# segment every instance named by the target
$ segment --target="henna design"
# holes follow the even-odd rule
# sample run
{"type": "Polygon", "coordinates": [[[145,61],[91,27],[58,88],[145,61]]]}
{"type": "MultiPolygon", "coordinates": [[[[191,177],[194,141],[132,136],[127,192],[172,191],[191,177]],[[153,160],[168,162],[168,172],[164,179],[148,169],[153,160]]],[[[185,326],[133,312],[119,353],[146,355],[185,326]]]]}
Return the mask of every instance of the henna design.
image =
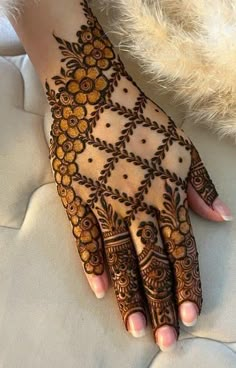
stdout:
{"type": "Polygon", "coordinates": [[[139,237],[141,237],[141,242],[146,245],[146,244],[150,244],[154,245],[157,241],[157,234],[158,232],[153,222],[149,221],[150,222],[144,222],[144,221],[140,223],[138,228],[137,235],[139,237]]]}
{"type": "Polygon", "coordinates": [[[173,295],[173,285],[172,274],[168,258],[162,247],[158,246],[157,230],[154,223],[150,222],[141,222],[138,227],[137,236],[141,238],[141,242],[145,245],[142,251],[138,256],[140,271],[150,312],[154,336],[157,329],[158,328],[164,325],[172,325],[176,330],[178,336],[179,330],[178,320],[176,314],[176,308],[173,295]]]}
{"type": "MultiPolygon", "coordinates": [[[[105,184],[106,193],[110,191],[108,180],[118,161],[124,159],[128,162],[138,166],[147,171],[135,195],[135,204],[127,212],[127,222],[133,219],[150,187],[155,176],[159,176],[163,179],[168,179],[185,189],[187,184],[185,180],[161,166],[161,162],[164,158],[169,145],[176,141],[188,148],[189,142],[176,132],[173,134],[173,124],[170,118],[167,126],[158,123],[143,115],[144,110],[148,102],[147,97],[140,91],[139,95],[135,104],[133,111],[112,101],[111,97],[117,83],[123,77],[135,84],[125,71],[121,61],[116,59],[111,47],[110,42],[102,31],[86,4],[86,12],[90,26],[81,26],[82,31],[77,32],[78,38],[78,43],[71,43],[55,36],[64,57],[61,61],[66,62],[67,71],[61,67],[61,75],[53,77],[56,85],[60,85],[57,94],[46,81],[47,95],[54,120],[51,131],[50,152],[50,158],[54,158],[52,163],[57,184],[71,185],[73,180],[82,182],[78,177],[79,168],[76,162],[77,156],[85,151],[87,145],[92,146],[110,153],[111,157],[104,166],[99,179],[100,185],[105,184]],[[163,135],[163,142],[150,162],[126,150],[126,146],[138,125],[148,128],[163,135]],[[92,132],[104,111],[109,109],[124,117],[127,121],[115,145],[108,144],[93,136],[92,132]],[[94,54],[106,67],[98,69],[99,63],[95,63],[84,51],[92,53],[92,46],[94,50],[94,54]],[[109,81],[104,72],[112,67],[113,71],[109,81]],[[88,105],[93,106],[93,110],[88,112],[88,105]],[[109,53],[108,62],[104,63],[105,58],[109,53]],[[101,49],[107,51],[101,55],[101,49]],[[97,42],[101,41],[103,45],[97,42]]],[[[99,189],[92,192],[87,203],[93,207],[99,196],[99,189]]],[[[123,193],[115,189],[121,202],[123,193]]],[[[92,182],[88,179],[86,183],[87,187],[92,182]]]]}
{"type": "MultiPolygon", "coordinates": [[[[104,237],[104,246],[121,314],[126,324],[128,316],[135,311],[145,312],[139,287],[140,277],[136,254],[127,229],[139,211],[154,218],[159,210],[148,198],[155,180],[165,184],[165,195],[160,188],[159,198],[164,197],[164,206],[160,218],[170,260],[175,273],[177,301],[192,300],[201,306],[201,289],[195,244],[187,211],[186,194],[188,179],[209,206],[217,194],[197,152],[190,141],[175,125],[171,118],[164,116],[162,109],[147,98],[127,73],[121,60],[115,54],[109,40],[84,0],[80,2],[87,20],[77,33],[77,42],[69,42],[53,34],[62,55],[62,66],[58,75],[52,77],[55,89],[46,80],[45,87],[53,118],[49,153],[59,194],[72,226],[79,253],[86,273],[102,274],[104,270],[102,244],[98,223],[90,208],[96,209],[104,237]],[[124,214],[123,221],[109,203],[108,199],[117,201],[124,214]],[[119,165],[124,168],[119,178],[112,181],[119,165]],[[176,168],[167,164],[176,153],[176,168]],[[187,167],[185,158],[192,153],[192,165],[187,167]],[[86,198],[85,204],[77,194],[81,190],[86,198]],[[130,183],[136,185],[129,194],[127,190],[130,183]],[[117,90],[122,91],[123,100],[117,95],[117,90]],[[157,138],[156,144],[151,141],[152,136],[157,138]],[[183,173],[178,175],[178,164],[183,173]],[[108,122],[105,118],[109,114],[108,122]],[[135,151],[137,145],[140,149],[135,151]],[[146,156],[150,149],[150,155],[146,156]]],[[[137,233],[145,247],[138,258],[141,273],[154,328],[166,324],[173,325],[178,332],[178,326],[172,294],[171,272],[168,259],[162,248],[157,245],[158,239],[157,230],[152,222],[141,222],[137,233]]]]}
{"type": "Polygon", "coordinates": [[[119,308],[127,330],[128,328],[127,324],[129,315],[136,312],[141,312],[145,315],[145,307],[140,289],[141,282],[138,266],[136,254],[131,238],[123,221],[118,216],[116,212],[112,209],[111,205],[108,205],[102,196],[101,202],[102,208],[97,207],[97,209],[101,226],[104,231],[103,233],[106,256],[113,285],[119,308]]]}
{"type": "Polygon", "coordinates": [[[57,186],[58,193],[61,198],[62,203],[66,210],[67,215],[73,227],[73,233],[76,239],[76,243],[79,254],[83,263],[85,272],[89,274],[94,273],[92,274],[101,275],[104,271],[104,267],[102,246],[102,242],[101,237],[96,218],[87,205],[84,204],[79,196],[75,195],[74,189],[70,187],[66,187],[61,184],[57,186]]]}
{"type": "Polygon", "coordinates": [[[210,178],[208,173],[202,162],[198,152],[194,146],[192,146],[192,153],[191,151],[192,162],[189,174],[189,179],[191,183],[194,188],[205,202],[208,206],[212,207],[214,201],[218,196],[218,194],[214,185],[211,179],[210,178]]]}
{"type": "Polygon", "coordinates": [[[175,285],[177,301],[180,304],[185,301],[191,301],[197,304],[200,313],[202,304],[202,295],[198,257],[195,240],[193,235],[188,211],[187,200],[184,200],[182,205],[178,187],[173,190],[166,182],[166,192],[164,195],[164,210],[161,211],[160,216],[160,221],[161,229],[168,254],[173,267],[175,278],[175,285]]]}

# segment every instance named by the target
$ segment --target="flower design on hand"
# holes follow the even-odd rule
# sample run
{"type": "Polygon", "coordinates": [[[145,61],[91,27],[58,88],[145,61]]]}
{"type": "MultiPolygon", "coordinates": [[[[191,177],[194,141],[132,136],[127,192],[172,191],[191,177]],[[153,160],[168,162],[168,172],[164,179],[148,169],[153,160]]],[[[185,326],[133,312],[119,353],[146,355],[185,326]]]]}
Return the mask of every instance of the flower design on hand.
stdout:
{"type": "Polygon", "coordinates": [[[179,333],[177,306],[187,300],[196,303],[200,312],[202,303],[201,288],[197,251],[188,214],[187,195],[187,186],[189,181],[210,207],[217,195],[215,189],[197,152],[188,138],[175,125],[136,85],[125,69],[120,59],[116,58],[109,41],[89,9],[86,2],[82,2],[88,22],[77,31],[78,42],[70,42],[54,35],[62,54],[60,74],[52,77],[55,89],[46,81],[47,94],[53,117],[50,144],[50,156],[58,191],[71,224],[77,247],[86,273],[100,275],[104,272],[104,261],[103,252],[106,258],[121,314],[127,329],[128,318],[132,312],[146,312],[144,302],[147,300],[154,334],[162,325],[173,326],[179,333]],[[172,161],[173,153],[181,165],[174,165],[172,161]],[[146,150],[139,144],[147,142],[146,150]],[[142,291],[147,295],[144,301],[142,291]]]}
{"type": "Polygon", "coordinates": [[[84,106],[78,106],[73,109],[68,106],[63,108],[63,117],[60,122],[60,127],[63,132],[66,132],[69,137],[73,139],[77,138],[81,133],[85,133],[87,131],[88,127],[88,121],[84,118],[86,114],[86,110],[84,106]]]}
{"type": "Polygon", "coordinates": [[[51,110],[53,118],[56,119],[60,119],[62,116],[62,106],[58,104],[60,103],[55,103],[51,110]]]}
{"type": "Polygon", "coordinates": [[[152,222],[144,222],[142,221],[139,226],[137,233],[137,236],[142,238],[141,239],[142,243],[146,245],[146,244],[153,245],[157,243],[157,230],[155,226],[152,222]]]}
{"type": "Polygon", "coordinates": [[[69,205],[68,204],[72,203],[75,197],[75,193],[72,187],[67,188],[65,187],[61,184],[57,186],[58,193],[61,198],[63,205],[65,208],[69,205]]]}
{"type": "Polygon", "coordinates": [[[65,106],[71,105],[73,101],[72,97],[68,92],[64,91],[60,92],[62,93],[59,93],[57,97],[58,97],[61,104],[65,106]]]}
{"type": "Polygon", "coordinates": [[[76,157],[76,154],[79,153],[83,152],[83,151],[85,147],[84,142],[79,138],[72,140],[68,139],[68,137],[63,133],[61,134],[60,134],[57,141],[58,145],[56,149],[56,154],[59,159],[62,160],[64,159],[65,162],[70,163],[74,161],[76,157]]]}
{"type": "Polygon", "coordinates": [[[54,137],[55,137],[59,136],[62,132],[62,130],[60,128],[60,121],[56,120],[55,120],[52,125],[52,134],[50,134],[54,137]]]}
{"type": "Polygon", "coordinates": [[[79,43],[83,44],[90,43],[88,42],[92,43],[95,38],[101,39],[101,38],[106,41],[107,46],[112,46],[110,42],[106,36],[105,36],[99,23],[93,19],[92,23],[90,27],[84,25],[81,27],[81,31],[78,31],[77,34],[79,43]]]}
{"type": "Polygon", "coordinates": [[[165,235],[168,240],[168,246],[169,250],[172,254],[175,259],[180,259],[186,256],[186,246],[184,246],[185,238],[186,235],[191,231],[189,223],[189,219],[187,209],[187,200],[185,200],[183,204],[179,206],[177,210],[178,226],[173,229],[172,227],[168,226],[168,225],[163,227],[163,231],[164,237],[165,235]]]}
{"type": "Polygon", "coordinates": [[[100,235],[97,225],[96,219],[93,213],[89,211],[81,200],[81,198],[75,195],[74,189],[70,187],[66,187],[61,184],[57,185],[58,194],[60,195],[63,205],[66,209],[67,215],[73,226],[73,232],[77,240],[77,245],[79,253],[81,258],[84,263],[85,270],[89,273],[100,274],[103,272],[102,255],[98,239],[100,235]]]}
{"type": "Polygon", "coordinates": [[[97,67],[89,67],[88,69],[80,68],[76,69],[73,76],[75,78],[67,83],[67,90],[71,93],[75,95],[75,100],[78,104],[83,105],[87,103],[95,104],[102,98],[102,93],[106,90],[108,86],[108,82],[107,78],[103,75],[101,73],[97,67]]]}
{"type": "Polygon", "coordinates": [[[53,168],[55,171],[55,179],[58,184],[63,184],[64,186],[68,186],[71,184],[72,180],[72,176],[77,172],[78,168],[76,163],[71,163],[67,164],[63,162],[57,158],[54,158],[52,164],[53,168]]]}
{"type": "Polygon", "coordinates": [[[84,59],[84,63],[89,66],[96,66],[102,70],[106,70],[110,68],[111,64],[111,60],[115,57],[114,53],[111,48],[106,46],[106,45],[103,41],[96,39],[91,43],[88,43],[84,45],[83,50],[84,55],[85,55],[84,59]]]}
{"type": "Polygon", "coordinates": [[[84,267],[86,272],[91,273],[100,274],[103,267],[101,261],[101,252],[99,252],[99,248],[98,239],[100,234],[98,229],[96,219],[92,212],[88,212],[84,217],[80,219],[77,226],[74,226],[73,231],[74,235],[79,239],[77,244],[79,253],[81,258],[84,263],[84,267]]]}
{"type": "Polygon", "coordinates": [[[76,236],[80,238],[81,242],[86,243],[90,242],[94,239],[97,239],[99,235],[98,229],[96,225],[97,225],[96,219],[94,215],[91,213],[88,214],[88,215],[82,218],[81,219],[79,223],[79,229],[75,228],[74,227],[74,232],[76,235],[76,236]]]}

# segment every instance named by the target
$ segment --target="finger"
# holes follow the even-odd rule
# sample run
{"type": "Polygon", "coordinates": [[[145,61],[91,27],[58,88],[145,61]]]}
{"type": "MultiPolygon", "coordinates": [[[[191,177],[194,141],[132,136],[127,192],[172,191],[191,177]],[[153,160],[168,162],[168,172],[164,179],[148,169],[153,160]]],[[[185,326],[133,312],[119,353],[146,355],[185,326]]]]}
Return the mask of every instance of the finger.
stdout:
{"type": "Polygon", "coordinates": [[[120,312],[126,328],[133,336],[138,337],[145,335],[146,321],[145,304],[140,287],[141,283],[136,254],[130,235],[124,222],[106,201],[102,198],[100,203],[96,208],[98,220],[101,226],[104,242],[104,246],[108,265],[116,297],[120,312]]]}
{"type": "Polygon", "coordinates": [[[197,318],[198,313],[200,313],[202,304],[202,294],[198,258],[198,254],[194,237],[192,231],[188,210],[187,199],[182,200],[179,192],[179,188],[174,189],[166,183],[166,193],[164,196],[165,200],[161,211],[160,220],[160,224],[162,237],[171,262],[173,266],[173,270],[175,278],[175,286],[176,298],[179,308],[180,317],[185,325],[189,325],[195,323],[197,318]],[[185,302],[190,302],[190,304],[185,304],[185,302]]]}
{"type": "Polygon", "coordinates": [[[191,155],[191,165],[189,174],[188,197],[189,204],[192,209],[201,216],[210,220],[217,221],[229,221],[233,219],[232,215],[228,207],[218,198],[218,194],[214,185],[210,178],[209,174],[204,166],[199,154],[194,146],[192,146],[191,155]]]}
{"type": "Polygon", "coordinates": [[[102,298],[105,294],[108,288],[108,277],[104,267],[104,257],[102,247],[102,238],[99,225],[94,214],[90,209],[75,192],[71,185],[66,187],[59,183],[57,187],[60,198],[61,196],[62,203],[65,208],[72,227],[73,234],[76,240],[76,244],[83,266],[84,271],[90,286],[98,298],[102,298]]]}
{"type": "Polygon", "coordinates": [[[138,256],[140,273],[149,309],[154,337],[161,350],[165,351],[171,349],[175,346],[177,337],[179,334],[178,320],[176,310],[175,297],[173,287],[173,275],[171,269],[169,260],[163,246],[158,225],[157,220],[149,215],[142,213],[138,213],[135,220],[130,225],[130,230],[132,237],[138,256]]]}
{"type": "Polygon", "coordinates": [[[213,201],[212,207],[208,206],[199,195],[190,183],[188,185],[187,195],[188,199],[188,203],[192,210],[204,218],[214,221],[218,222],[229,221],[233,220],[233,217],[230,210],[223,201],[218,197],[213,201]]]}

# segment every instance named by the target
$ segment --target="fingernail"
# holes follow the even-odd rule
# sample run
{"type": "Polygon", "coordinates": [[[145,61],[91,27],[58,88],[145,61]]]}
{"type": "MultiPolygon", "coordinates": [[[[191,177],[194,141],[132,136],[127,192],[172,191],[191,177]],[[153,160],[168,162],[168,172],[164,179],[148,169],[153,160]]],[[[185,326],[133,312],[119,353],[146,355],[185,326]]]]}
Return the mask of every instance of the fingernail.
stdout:
{"type": "Polygon", "coordinates": [[[169,326],[162,326],[157,330],[155,335],[156,341],[160,348],[163,352],[169,352],[174,350],[176,346],[177,342],[177,336],[176,332],[174,328],[169,326]]]}
{"type": "Polygon", "coordinates": [[[128,329],[132,336],[136,338],[143,337],[146,333],[146,320],[143,314],[144,313],[138,312],[136,313],[134,313],[128,317],[128,329]]]}
{"type": "Polygon", "coordinates": [[[214,201],[213,205],[213,209],[221,216],[224,221],[232,221],[233,219],[233,217],[230,210],[223,201],[219,198],[218,198],[214,201]]]}
{"type": "Polygon", "coordinates": [[[188,327],[191,327],[195,325],[197,321],[198,315],[198,309],[196,305],[194,303],[190,302],[185,302],[180,305],[179,310],[180,317],[184,325],[188,327]]]}
{"type": "Polygon", "coordinates": [[[105,286],[103,278],[100,276],[96,276],[92,278],[91,282],[91,286],[97,298],[100,299],[104,297],[106,292],[105,290],[105,286]]]}

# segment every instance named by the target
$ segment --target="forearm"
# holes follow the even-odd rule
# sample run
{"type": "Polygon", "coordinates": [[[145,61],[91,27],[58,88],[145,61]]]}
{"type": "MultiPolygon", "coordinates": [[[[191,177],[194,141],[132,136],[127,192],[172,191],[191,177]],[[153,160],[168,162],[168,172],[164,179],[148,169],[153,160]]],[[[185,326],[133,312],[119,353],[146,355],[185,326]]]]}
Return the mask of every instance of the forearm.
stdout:
{"type": "Polygon", "coordinates": [[[77,42],[76,34],[83,24],[87,25],[87,20],[83,8],[83,1],[73,0],[67,1],[69,0],[41,0],[37,2],[31,1],[26,1],[19,16],[11,19],[12,24],[19,36],[43,84],[45,84],[45,80],[48,79],[57,74],[61,67],[61,53],[53,35],[55,35],[71,42],[77,42]]]}

